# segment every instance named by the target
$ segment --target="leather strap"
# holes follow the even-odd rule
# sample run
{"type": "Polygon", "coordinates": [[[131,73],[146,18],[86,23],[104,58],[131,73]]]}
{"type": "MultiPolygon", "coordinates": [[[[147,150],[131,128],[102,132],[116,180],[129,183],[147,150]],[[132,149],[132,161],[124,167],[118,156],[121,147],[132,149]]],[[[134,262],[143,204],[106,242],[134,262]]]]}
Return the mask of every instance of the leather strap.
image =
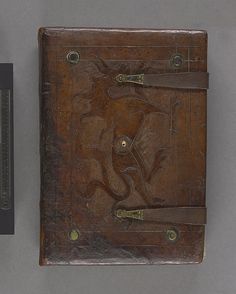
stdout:
{"type": "Polygon", "coordinates": [[[187,224],[196,225],[202,225],[206,224],[206,207],[169,207],[167,208],[156,208],[148,209],[134,210],[130,210],[118,209],[116,212],[116,216],[119,218],[130,218],[139,220],[144,221],[149,221],[163,223],[187,224]]]}
{"type": "Polygon", "coordinates": [[[177,73],[153,74],[140,74],[132,75],[120,74],[115,77],[115,80],[119,83],[123,84],[124,83],[130,83],[139,84],[144,86],[159,87],[169,88],[184,89],[208,89],[209,77],[209,73],[205,72],[181,72],[177,73]]]}

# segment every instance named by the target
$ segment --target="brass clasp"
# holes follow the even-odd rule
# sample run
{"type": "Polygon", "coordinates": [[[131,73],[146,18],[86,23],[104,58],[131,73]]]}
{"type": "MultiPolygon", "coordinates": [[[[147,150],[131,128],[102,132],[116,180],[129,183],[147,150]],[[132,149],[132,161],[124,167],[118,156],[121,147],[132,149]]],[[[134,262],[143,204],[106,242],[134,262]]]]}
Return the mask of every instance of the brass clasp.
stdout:
{"type": "Polygon", "coordinates": [[[116,212],[116,216],[119,218],[129,218],[141,220],[144,220],[144,214],[143,210],[131,210],[127,211],[129,210],[118,209],[116,212]]]}
{"type": "Polygon", "coordinates": [[[129,75],[123,74],[118,74],[115,78],[115,80],[119,83],[130,83],[143,84],[144,80],[144,74],[129,75]]]}

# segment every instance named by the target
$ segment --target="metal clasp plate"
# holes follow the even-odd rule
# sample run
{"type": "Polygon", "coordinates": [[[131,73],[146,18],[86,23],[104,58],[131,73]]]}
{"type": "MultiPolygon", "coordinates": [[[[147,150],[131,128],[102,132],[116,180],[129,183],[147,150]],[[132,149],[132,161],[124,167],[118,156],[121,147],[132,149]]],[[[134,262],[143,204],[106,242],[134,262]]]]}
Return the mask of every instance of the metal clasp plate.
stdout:
{"type": "Polygon", "coordinates": [[[141,220],[144,220],[144,214],[143,210],[131,210],[127,211],[129,210],[118,209],[116,212],[116,216],[119,218],[129,218],[141,220]]]}
{"type": "Polygon", "coordinates": [[[130,83],[143,84],[144,82],[144,74],[129,75],[123,74],[118,74],[115,78],[115,80],[119,83],[130,83]]]}

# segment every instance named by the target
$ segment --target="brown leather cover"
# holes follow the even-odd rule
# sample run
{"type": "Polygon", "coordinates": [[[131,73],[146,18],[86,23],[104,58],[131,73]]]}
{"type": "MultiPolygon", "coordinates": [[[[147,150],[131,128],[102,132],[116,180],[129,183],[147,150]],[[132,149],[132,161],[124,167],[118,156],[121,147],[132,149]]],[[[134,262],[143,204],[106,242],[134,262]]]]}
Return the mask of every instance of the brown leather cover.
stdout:
{"type": "Polygon", "coordinates": [[[67,264],[151,264],[174,263],[197,263],[202,261],[204,253],[205,193],[206,139],[206,101],[207,91],[200,86],[207,87],[207,36],[206,31],[129,29],[41,28],[39,32],[40,62],[41,160],[41,228],[40,265],[67,264]],[[115,80],[117,75],[188,73],[199,73],[185,83],[175,79],[165,80],[162,88],[160,84],[143,85],[132,83],[119,83],[115,80]],[[80,55],[78,62],[70,61],[68,57],[72,51],[80,55]],[[177,63],[172,63],[177,55],[177,63]],[[201,80],[194,80],[198,75],[201,80]],[[183,59],[180,63],[178,55],[183,59]]]}

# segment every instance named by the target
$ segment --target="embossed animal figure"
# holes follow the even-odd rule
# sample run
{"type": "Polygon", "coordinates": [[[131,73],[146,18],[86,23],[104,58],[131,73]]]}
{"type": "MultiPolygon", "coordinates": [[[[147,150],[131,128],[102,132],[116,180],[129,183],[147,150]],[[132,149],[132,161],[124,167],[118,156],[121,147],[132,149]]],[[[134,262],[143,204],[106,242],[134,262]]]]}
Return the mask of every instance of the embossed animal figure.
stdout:
{"type": "MultiPolygon", "coordinates": [[[[86,170],[87,178],[80,181],[84,184],[83,194],[87,197],[91,197],[95,192],[98,187],[104,190],[116,200],[120,201],[134,197],[137,204],[137,197],[140,198],[140,205],[153,204],[153,197],[149,188],[149,182],[156,169],[161,166],[161,162],[165,159],[165,150],[164,145],[161,141],[159,131],[163,132],[163,127],[168,129],[168,114],[161,111],[144,97],[127,87],[122,87],[115,84],[113,77],[121,71],[128,72],[127,68],[120,66],[111,68],[104,61],[100,60],[93,64],[86,70],[93,71],[88,75],[95,77],[88,92],[78,92],[74,98],[74,109],[75,115],[73,121],[73,128],[78,130],[74,146],[75,151],[78,156],[78,163],[80,167],[86,170]]],[[[161,199],[156,198],[156,202],[161,203],[161,199]]]]}

